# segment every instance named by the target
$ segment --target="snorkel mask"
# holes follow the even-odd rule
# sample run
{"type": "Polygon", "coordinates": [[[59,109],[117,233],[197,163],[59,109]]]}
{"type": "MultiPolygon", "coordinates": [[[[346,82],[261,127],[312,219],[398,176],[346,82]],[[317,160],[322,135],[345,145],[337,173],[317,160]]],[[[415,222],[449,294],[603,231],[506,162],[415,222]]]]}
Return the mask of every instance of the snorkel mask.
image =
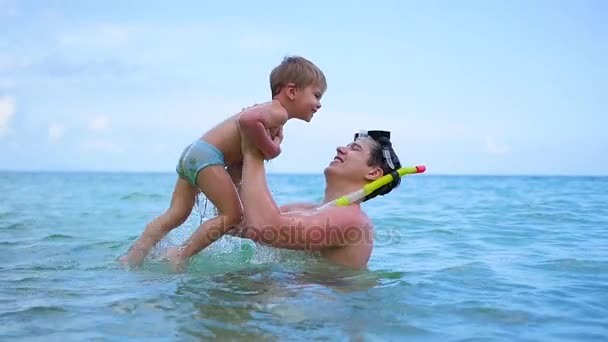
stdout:
{"type": "Polygon", "coordinates": [[[360,189],[344,195],[317,208],[318,212],[334,206],[346,206],[361,201],[365,201],[379,195],[384,195],[388,193],[393,189],[400,185],[400,181],[401,177],[409,174],[419,174],[425,172],[426,166],[422,165],[402,167],[398,158],[392,147],[390,140],[390,131],[372,130],[374,131],[361,131],[354,136],[354,140],[364,139],[369,137],[379,144],[384,162],[382,168],[384,172],[383,176],[365,185],[360,189]]]}
{"type": "Polygon", "coordinates": [[[401,179],[397,171],[401,166],[400,162],[392,147],[392,144],[390,140],[391,131],[375,130],[362,130],[354,135],[354,140],[364,139],[369,137],[379,144],[382,152],[383,159],[385,163],[382,167],[384,174],[391,174],[393,177],[393,181],[378,189],[366,197],[366,200],[379,195],[384,195],[400,185],[401,179]]]}

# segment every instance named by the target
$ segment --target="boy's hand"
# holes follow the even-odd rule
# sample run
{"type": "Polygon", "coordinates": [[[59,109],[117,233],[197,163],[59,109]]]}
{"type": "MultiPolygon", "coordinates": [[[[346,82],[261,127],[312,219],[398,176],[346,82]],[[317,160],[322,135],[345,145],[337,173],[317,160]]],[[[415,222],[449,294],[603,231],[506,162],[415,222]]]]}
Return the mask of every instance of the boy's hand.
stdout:
{"type": "Polygon", "coordinates": [[[282,127],[288,119],[286,111],[282,108],[269,106],[260,106],[246,111],[240,114],[237,122],[240,132],[248,138],[254,146],[260,150],[266,160],[270,160],[275,158],[281,153],[280,144],[283,138],[282,127]]]}
{"type": "Polygon", "coordinates": [[[282,126],[274,130],[274,134],[271,134],[271,137],[274,144],[278,146],[282,143],[284,137],[283,134],[283,128],[282,126]]]}

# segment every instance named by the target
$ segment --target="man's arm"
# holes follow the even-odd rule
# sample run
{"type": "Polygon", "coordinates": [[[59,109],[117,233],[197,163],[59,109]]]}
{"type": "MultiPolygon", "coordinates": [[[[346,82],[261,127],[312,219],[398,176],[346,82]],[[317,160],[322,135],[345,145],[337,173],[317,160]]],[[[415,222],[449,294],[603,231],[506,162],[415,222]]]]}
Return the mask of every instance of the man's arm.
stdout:
{"type": "Polygon", "coordinates": [[[270,105],[266,105],[259,108],[253,108],[245,112],[239,116],[238,121],[241,131],[263,154],[265,159],[269,160],[277,157],[281,153],[280,144],[283,137],[271,137],[266,129],[271,128],[282,127],[287,120],[287,116],[285,112],[277,109],[270,105]]]}
{"type": "Polygon", "coordinates": [[[281,213],[283,213],[300,210],[310,210],[315,208],[319,205],[314,203],[308,203],[299,202],[295,203],[291,203],[283,205],[279,208],[281,213]]]}
{"type": "Polygon", "coordinates": [[[244,219],[240,229],[244,236],[255,241],[275,247],[300,250],[317,250],[349,244],[348,237],[361,236],[362,225],[366,223],[358,212],[349,207],[335,207],[316,213],[282,213],[272,198],[266,180],[263,160],[257,151],[244,151],[243,181],[240,195],[244,210],[244,219]]]}
{"type": "MultiPolygon", "coordinates": [[[[312,209],[318,206],[319,204],[299,202],[291,203],[280,206],[279,210],[281,214],[295,211],[308,210],[312,209]]],[[[243,229],[245,225],[241,224],[236,228],[226,233],[233,236],[244,237],[245,231],[244,233],[243,229]]],[[[241,179],[241,174],[239,171],[239,179],[241,179]]]]}
{"type": "Polygon", "coordinates": [[[259,226],[248,226],[242,231],[244,237],[263,244],[278,248],[297,250],[317,251],[346,245],[359,242],[363,237],[364,220],[358,220],[344,208],[333,208],[311,215],[307,215],[299,213],[288,213],[282,214],[278,225],[267,224],[259,226]]]}
{"type": "Polygon", "coordinates": [[[240,164],[235,164],[227,166],[227,171],[232,180],[236,187],[238,191],[238,189],[242,180],[242,163],[238,163],[240,164]]]}

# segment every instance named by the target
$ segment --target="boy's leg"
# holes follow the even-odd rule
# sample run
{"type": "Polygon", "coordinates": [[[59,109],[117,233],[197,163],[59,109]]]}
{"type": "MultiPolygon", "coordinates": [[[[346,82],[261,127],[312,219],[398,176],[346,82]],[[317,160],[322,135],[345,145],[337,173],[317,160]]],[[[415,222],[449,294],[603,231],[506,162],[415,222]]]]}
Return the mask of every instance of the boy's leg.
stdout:
{"type": "Polygon", "coordinates": [[[242,181],[242,168],[243,166],[242,161],[241,163],[237,163],[229,166],[226,168],[228,173],[237,189],[237,193],[240,189],[240,184],[242,181]]]}
{"type": "MultiPolygon", "coordinates": [[[[237,191],[238,194],[239,192],[239,197],[240,199],[240,194],[242,178],[242,169],[243,165],[242,162],[240,163],[234,164],[227,167],[227,171],[236,187],[237,191]]],[[[233,228],[225,233],[233,236],[237,236],[238,230],[238,225],[233,228]]]]}
{"type": "Polygon", "coordinates": [[[198,190],[192,186],[186,181],[178,177],[174,190],[170,206],[166,212],[152,220],[146,227],[140,238],[135,242],[127,253],[119,259],[120,261],[132,265],[140,265],[151,249],[169,232],[176,227],[180,225],[189,217],[195,201],[198,190]]]}
{"type": "Polygon", "coordinates": [[[197,176],[197,184],[206,197],[213,203],[218,210],[218,216],[212,219],[205,221],[181,247],[172,249],[167,251],[167,256],[177,268],[181,268],[184,262],[201,250],[205,248],[218,239],[234,226],[241,222],[243,210],[235,185],[231,177],[226,170],[224,166],[218,165],[213,165],[205,168],[200,171],[197,176]]]}

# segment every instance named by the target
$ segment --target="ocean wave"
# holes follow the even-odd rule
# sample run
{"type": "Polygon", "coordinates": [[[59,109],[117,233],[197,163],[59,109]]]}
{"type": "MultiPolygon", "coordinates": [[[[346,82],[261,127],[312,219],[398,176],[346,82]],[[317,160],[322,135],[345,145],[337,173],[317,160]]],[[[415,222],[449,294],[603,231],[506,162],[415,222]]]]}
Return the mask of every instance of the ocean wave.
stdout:
{"type": "Polygon", "coordinates": [[[70,235],[62,234],[51,234],[41,239],[40,241],[63,241],[76,239],[76,237],[70,235]]]}
{"type": "Polygon", "coordinates": [[[607,274],[608,270],[608,261],[590,260],[571,258],[566,258],[562,259],[558,259],[550,260],[533,265],[534,268],[539,268],[552,271],[564,271],[580,273],[607,274]]]}
{"type": "Polygon", "coordinates": [[[128,201],[133,200],[154,199],[161,199],[165,196],[163,196],[159,194],[154,194],[138,192],[133,192],[126,195],[121,196],[119,200],[124,200],[128,201]]]}
{"type": "Polygon", "coordinates": [[[21,222],[17,222],[15,223],[8,223],[1,224],[0,222],[0,230],[10,230],[17,231],[28,230],[32,229],[27,225],[21,222]]]}
{"type": "Polygon", "coordinates": [[[62,314],[69,312],[66,308],[59,306],[51,305],[53,306],[42,306],[34,306],[20,309],[6,312],[0,314],[0,318],[15,318],[11,316],[19,316],[25,318],[31,319],[31,316],[42,315],[49,316],[47,315],[62,314]]]}

